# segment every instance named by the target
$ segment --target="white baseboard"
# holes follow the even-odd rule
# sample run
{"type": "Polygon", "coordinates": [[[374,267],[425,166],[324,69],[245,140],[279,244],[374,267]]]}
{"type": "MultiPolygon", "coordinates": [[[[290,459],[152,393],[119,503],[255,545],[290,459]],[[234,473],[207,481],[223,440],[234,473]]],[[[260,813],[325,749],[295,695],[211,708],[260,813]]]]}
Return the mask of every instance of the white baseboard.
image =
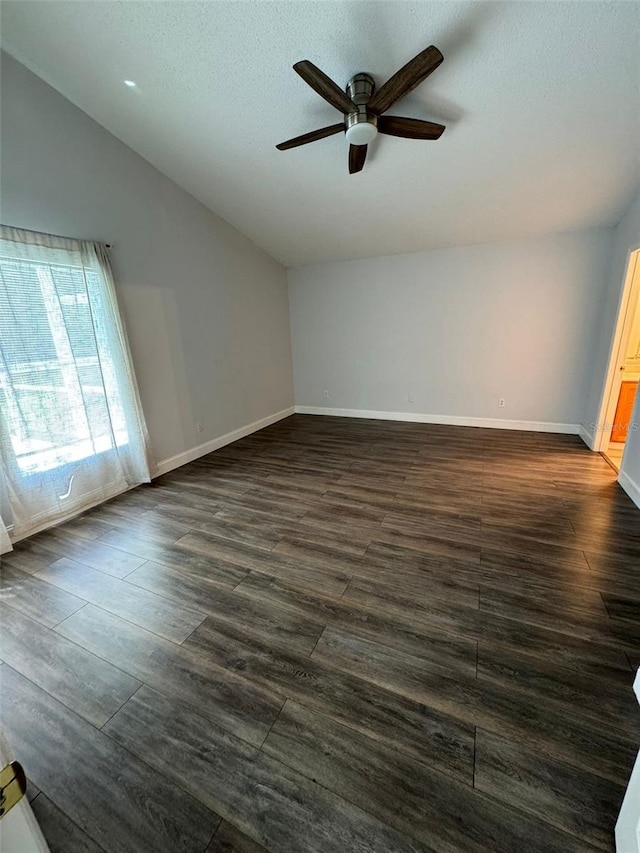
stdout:
{"type": "Polygon", "coordinates": [[[595,450],[595,437],[592,432],[586,429],[585,425],[580,425],[578,434],[583,441],[590,450],[595,450]]]}
{"type": "Polygon", "coordinates": [[[159,462],[157,468],[157,472],[154,477],[159,476],[242,438],[294,414],[296,408],[292,406],[272,414],[211,440],[159,462]]]}
{"type": "Polygon", "coordinates": [[[459,426],[467,426],[499,429],[571,434],[579,434],[580,424],[571,424],[486,418],[446,415],[436,415],[406,412],[375,411],[348,409],[337,409],[296,405],[295,409],[296,413],[339,417],[360,418],[379,420],[386,420],[459,426]]]}
{"type": "Polygon", "coordinates": [[[618,482],[634,503],[640,508],[640,485],[637,483],[622,470],[619,473],[618,482]]]}

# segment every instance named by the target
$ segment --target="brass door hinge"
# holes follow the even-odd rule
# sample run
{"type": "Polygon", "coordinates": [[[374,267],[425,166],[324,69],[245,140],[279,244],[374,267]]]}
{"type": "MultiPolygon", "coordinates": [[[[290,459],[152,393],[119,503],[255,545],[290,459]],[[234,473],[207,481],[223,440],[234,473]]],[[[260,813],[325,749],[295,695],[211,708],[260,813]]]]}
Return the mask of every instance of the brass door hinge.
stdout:
{"type": "Polygon", "coordinates": [[[26,790],[26,777],[23,768],[16,760],[4,766],[0,771],[0,819],[6,815],[11,809],[23,796],[26,790]]]}

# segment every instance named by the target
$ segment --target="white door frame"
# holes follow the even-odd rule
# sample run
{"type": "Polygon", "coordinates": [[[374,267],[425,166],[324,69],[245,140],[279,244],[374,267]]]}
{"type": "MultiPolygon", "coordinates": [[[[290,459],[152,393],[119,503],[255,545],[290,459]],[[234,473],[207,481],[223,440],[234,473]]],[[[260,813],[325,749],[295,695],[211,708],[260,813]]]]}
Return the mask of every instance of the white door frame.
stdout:
{"type": "MultiPolygon", "coordinates": [[[[615,828],[616,853],[640,853],[640,752],[639,750],[636,760],[628,785],[615,828]]],[[[638,669],[634,682],[633,688],[637,699],[640,704],[640,669],[638,669]]]]}
{"type": "Polygon", "coordinates": [[[630,250],[627,261],[625,281],[622,289],[616,322],[611,343],[609,361],[600,407],[594,431],[593,451],[605,451],[609,445],[621,384],[624,377],[623,373],[632,325],[632,314],[630,307],[635,306],[640,298],[640,246],[630,250]]]}

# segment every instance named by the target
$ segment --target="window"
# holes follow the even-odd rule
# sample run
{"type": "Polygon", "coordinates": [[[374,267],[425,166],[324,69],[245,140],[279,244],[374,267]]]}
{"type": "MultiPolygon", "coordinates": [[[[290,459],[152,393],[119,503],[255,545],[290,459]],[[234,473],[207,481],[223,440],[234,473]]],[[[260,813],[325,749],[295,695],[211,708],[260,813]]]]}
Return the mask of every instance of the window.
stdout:
{"type": "Polygon", "coordinates": [[[1,226],[0,231],[0,467],[8,485],[8,495],[0,496],[0,514],[6,527],[12,526],[15,538],[54,522],[149,478],[147,436],[106,253],[100,245],[41,235],[1,226]]]}

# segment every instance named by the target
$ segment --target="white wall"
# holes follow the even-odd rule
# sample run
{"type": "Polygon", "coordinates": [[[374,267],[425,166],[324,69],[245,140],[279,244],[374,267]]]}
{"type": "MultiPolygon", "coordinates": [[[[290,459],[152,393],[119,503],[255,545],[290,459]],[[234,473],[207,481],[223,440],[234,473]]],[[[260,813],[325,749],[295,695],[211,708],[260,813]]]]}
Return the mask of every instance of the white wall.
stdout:
{"type": "Polygon", "coordinates": [[[593,343],[605,299],[605,278],[612,232],[607,229],[554,235],[517,242],[449,249],[303,267],[289,270],[289,281],[296,405],[306,407],[406,413],[453,422],[456,418],[501,419],[576,431],[583,420],[587,393],[593,370],[593,343]],[[497,406],[500,396],[507,400],[504,409],[497,406]],[[415,394],[415,404],[408,403],[408,394],[415,394]]]}
{"type": "Polygon", "coordinates": [[[128,332],[144,408],[156,457],[162,461],[293,405],[293,396],[286,272],[282,266],[163,175],[45,83],[4,53],[2,63],[1,217],[4,224],[74,237],[113,243],[112,258],[118,295],[128,332]],[[196,432],[196,420],[203,421],[204,432],[196,432]]]}

